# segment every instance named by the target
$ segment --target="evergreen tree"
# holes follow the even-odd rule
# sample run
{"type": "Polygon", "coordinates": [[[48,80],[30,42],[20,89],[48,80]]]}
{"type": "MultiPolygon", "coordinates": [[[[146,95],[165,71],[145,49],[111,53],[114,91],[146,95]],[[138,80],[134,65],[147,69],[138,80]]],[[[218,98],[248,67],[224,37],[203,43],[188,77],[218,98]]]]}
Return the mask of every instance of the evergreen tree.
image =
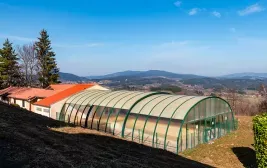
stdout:
{"type": "Polygon", "coordinates": [[[22,77],[21,79],[20,69],[18,61],[19,60],[16,54],[14,48],[13,50],[12,43],[7,39],[6,39],[3,45],[3,47],[0,51],[0,71],[1,85],[2,87],[15,86],[20,86],[22,77]]]}
{"type": "Polygon", "coordinates": [[[38,71],[39,81],[41,85],[41,87],[45,88],[51,84],[58,83],[59,83],[58,78],[59,80],[59,69],[57,68],[57,64],[55,58],[55,54],[52,50],[51,45],[51,43],[49,39],[49,35],[48,35],[46,30],[42,30],[40,33],[40,37],[38,38],[38,42],[35,43],[35,47],[37,59],[38,59],[38,71]]]}

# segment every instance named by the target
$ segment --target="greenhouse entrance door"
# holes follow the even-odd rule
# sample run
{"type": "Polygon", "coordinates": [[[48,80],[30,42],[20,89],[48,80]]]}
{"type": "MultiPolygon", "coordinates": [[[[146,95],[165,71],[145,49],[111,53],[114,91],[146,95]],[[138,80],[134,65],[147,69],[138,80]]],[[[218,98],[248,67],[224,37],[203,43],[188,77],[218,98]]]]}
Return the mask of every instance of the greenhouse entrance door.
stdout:
{"type": "Polygon", "coordinates": [[[216,118],[214,117],[210,118],[207,118],[205,122],[205,126],[204,137],[204,142],[206,143],[216,138],[216,118]]]}

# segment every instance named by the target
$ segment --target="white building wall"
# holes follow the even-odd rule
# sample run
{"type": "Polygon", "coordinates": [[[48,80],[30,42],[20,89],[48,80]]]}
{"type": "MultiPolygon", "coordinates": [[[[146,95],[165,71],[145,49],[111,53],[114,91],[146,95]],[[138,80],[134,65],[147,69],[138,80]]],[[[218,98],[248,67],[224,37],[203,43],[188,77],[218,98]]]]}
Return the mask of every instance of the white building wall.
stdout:
{"type": "Polygon", "coordinates": [[[48,117],[50,117],[50,108],[40,106],[36,105],[34,105],[33,108],[34,108],[34,112],[41,115],[48,117]]]}
{"type": "Polygon", "coordinates": [[[85,90],[94,90],[92,89],[101,90],[110,90],[106,88],[99,85],[95,85],[85,90]]]}
{"type": "Polygon", "coordinates": [[[58,102],[56,102],[56,103],[51,105],[51,113],[50,117],[54,119],[57,119],[57,114],[59,117],[59,115],[61,111],[61,109],[64,104],[69,97],[66,98],[58,102]]]}
{"type": "Polygon", "coordinates": [[[16,99],[15,104],[20,105],[18,106],[22,107],[22,101],[24,100],[20,100],[16,99]]]}

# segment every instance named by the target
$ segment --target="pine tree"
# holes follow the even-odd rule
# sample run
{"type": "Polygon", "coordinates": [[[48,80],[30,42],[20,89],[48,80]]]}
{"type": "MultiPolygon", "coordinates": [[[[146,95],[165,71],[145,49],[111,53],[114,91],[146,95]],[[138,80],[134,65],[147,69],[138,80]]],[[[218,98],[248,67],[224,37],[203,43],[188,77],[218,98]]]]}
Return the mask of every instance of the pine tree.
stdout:
{"type": "Polygon", "coordinates": [[[58,83],[59,83],[58,78],[59,80],[59,69],[57,68],[57,64],[55,58],[55,54],[52,50],[51,45],[51,43],[49,39],[49,35],[48,35],[46,30],[42,30],[40,33],[40,37],[38,38],[38,42],[35,43],[35,48],[38,61],[38,71],[39,81],[41,85],[41,87],[45,88],[51,84],[58,83]]]}
{"type": "Polygon", "coordinates": [[[16,54],[14,48],[13,50],[12,43],[7,39],[6,39],[3,45],[3,47],[0,51],[0,73],[1,83],[2,87],[15,86],[20,86],[21,84],[21,80],[22,78],[20,73],[20,69],[18,61],[19,60],[16,54]]]}

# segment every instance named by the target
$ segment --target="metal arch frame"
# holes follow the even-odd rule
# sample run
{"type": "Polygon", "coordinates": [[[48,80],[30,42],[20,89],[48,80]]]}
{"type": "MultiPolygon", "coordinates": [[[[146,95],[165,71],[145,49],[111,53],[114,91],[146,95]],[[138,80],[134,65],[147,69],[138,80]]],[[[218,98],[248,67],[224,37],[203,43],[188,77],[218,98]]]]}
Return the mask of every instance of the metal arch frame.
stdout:
{"type": "MultiPolygon", "coordinates": [[[[72,103],[74,99],[75,101],[75,97],[76,98],[84,93],[83,91],[85,90],[82,91],[77,93],[69,97],[65,102],[61,109],[60,115],[62,120],[60,120],[65,122],[65,116],[68,109],[70,105],[70,103],[72,103]],[[69,106],[68,104],[66,111],[65,109],[64,115],[62,113],[63,111],[63,106],[64,108],[68,100],[72,99],[70,98],[74,98],[69,102],[69,106]],[[63,121],[63,116],[64,116],[64,120],[63,121]]],[[[87,90],[84,91],[87,92],[87,90]]]]}
{"type": "MultiPolygon", "coordinates": [[[[109,100],[102,111],[98,121],[97,130],[99,130],[99,127],[102,116],[105,110],[109,104],[114,98],[110,100],[109,100]]],[[[126,93],[128,93],[124,91],[120,94],[116,95],[116,96],[120,96],[126,93]]],[[[117,97],[115,97],[115,98],[116,98],[117,97]]]]}
{"type": "Polygon", "coordinates": [[[188,101],[193,99],[197,97],[194,97],[196,96],[192,97],[186,100],[177,107],[172,114],[169,120],[166,130],[164,140],[164,151],[166,148],[166,141],[169,127],[172,119],[177,110],[185,103],[188,101]]]}
{"type": "Polygon", "coordinates": [[[143,106],[140,110],[138,114],[137,112],[138,115],[136,117],[132,130],[132,141],[134,138],[133,139],[135,127],[138,117],[139,119],[139,115],[145,106],[155,99],[164,95],[160,95],[152,99],[145,104],[143,106]]]}
{"type": "MultiPolygon", "coordinates": [[[[130,94],[128,94],[117,101],[114,105],[109,111],[107,119],[105,128],[105,132],[106,132],[108,124],[109,119],[111,114],[115,108],[114,108],[120,101],[126,97],[134,94],[138,92],[133,92],[131,93],[130,91],[130,94]]],[[[127,102],[129,99],[126,101],[127,102]]],[[[123,106],[125,103],[122,105],[123,106]]]]}
{"type": "MultiPolygon", "coordinates": [[[[232,119],[234,122],[234,114],[230,105],[229,102],[228,102],[225,100],[219,97],[213,96],[211,97],[207,97],[205,98],[200,100],[193,105],[186,113],[186,115],[185,115],[183,120],[182,121],[179,131],[177,139],[177,155],[179,152],[179,145],[178,145],[180,138],[181,132],[183,125],[185,122],[185,120],[191,110],[195,107],[200,103],[203,101],[205,101],[205,100],[213,98],[222,100],[224,102],[227,104],[230,110],[231,111],[227,113],[232,113],[232,119]]],[[[207,118],[207,116],[204,117],[207,118]]]]}
{"type": "Polygon", "coordinates": [[[118,112],[116,116],[116,118],[114,124],[113,131],[113,135],[114,135],[116,124],[118,117],[123,107],[126,103],[134,98],[134,97],[144,94],[144,92],[141,92],[141,93],[134,96],[128,99],[122,106],[118,112]]]}
{"type": "Polygon", "coordinates": [[[82,114],[80,120],[80,127],[81,125],[81,120],[85,110],[88,106],[91,100],[93,100],[93,99],[98,97],[99,96],[104,95],[102,94],[108,93],[104,91],[102,92],[98,92],[100,93],[95,96],[95,94],[93,98],[91,96],[90,100],[86,103],[86,105],[82,111],[82,114]]]}
{"type": "Polygon", "coordinates": [[[111,96],[116,95],[116,94],[121,92],[122,91],[118,91],[116,92],[109,92],[112,94],[109,95],[100,102],[97,106],[96,110],[94,112],[92,119],[91,126],[91,130],[93,127],[93,123],[95,115],[97,111],[100,106],[101,103],[105,100],[111,96]]]}
{"type": "MultiPolygon", "coordinates": [[[[86,94],[80,95],[82,97],[79,97],[79,98],[76,102],[74,106],[73,106],[71,111],[69,115],[70,116],[68,120],[68,123],[70,123],[70,119],[75,106],[77,105],[78,101],[79,101],[83,98],[87,96],[88,94],[92,93],[93,94],[97,92],[96,90],[89,90],[93,92],[86,92],[86,94]]],[[[79,107],[80,107],[80,106],[79,105],[79,107]]],[[[74,117],[74,119],[75,119],[75,118],[74,117]]]]}
{"type": "MultiPolygon", "coordinates": [[[[105,129],[105,133],[106,131],[107,126],[111,113],[113,112],[114,108],[117,104],[117,103],[126,97],[136,93],[138,92],[131,92],[133,93],[129,92],[131,94],[128,94],[117,101],[114,105],[109,111],[109,112],[106,122],[105,129]]],[[[124,102],[123,106],[125,104],[124,102]]]]}
{"type": "Polygon", "coordinates": [[[130,113],[131,113],[131,110],[141,101],[151,96],[159,94],[169,94],[171,93],[163,92],[153,92],[155,93],[151,93],[141,98],[134,103],[128,111],[124,120],[122,128],[121,137],[124,138],[124,136],[125,126],[130,113]]]}
{"type": "Polygon", "coordinates": [[[78,97],[83,95],[87,93],[88,92],[90,92],[86,90],[85,92],[78,92],[80,93],[74,96],[76,97],[73,97],[73,98],[69,103],[64,113],[64,122],[66,122],[66,115],[71,104],[72,103],[77,99],[75,98],[79,98],[78,97]]]}
{"type": "MultiPolygon", "coordinates": [[[[87,99],[89,97],[86,97],[80,104],[76,112],[73,123],[76,124],[75,121],[77,117],[77,115],[82,105],[87,99]]],[[[97,90],[98,91],[94,92],[91,96],[90,94],[90,97],[98,94],[98,93],[102,93],[97,90]]],[[[83,99],[85,97],[84,95],[83,99]]],[[[86,96],[88,96],[87,94],[86,96]]]]}
{"type": "MultiPolygon", "coordinates": [[[[167,107],[177,100],[179,100],[179,99],[187,96],[182,96],[180,97],[179,97],[172,101],[164,107],[164,108],[161,112],[157,119],[156,124],[154,129],[153,134],[152,142],[154,142],[155,133],[157,128],[158,123],[161,117],[161,116],[167,107]]],[[[154,147],[154,143],[152,143],[153,148],[154,147]]]]}
{"type": "MultiPolygon", "coordinates": [[[[151,113],[156,106],[163,101],[171,97],[173,97],[173,95],[172,95],[170,96],[169,96],[166,98],[157,103],[150,111],[146,118],[144,126],[142,132],[142,144],[143,142],[145,129],[146,127],[146,125],[151,113]]],[[[154,142],[153,141],[153,143],[154,143],[154,142]]]]}
{"type": "Polygon", "coordinates": [[[86,116],[85,122],[85,126],[83,127],[87,127],[88,122],[88,118],[90,114],[95,102],[103,96],[109,93],[112,93],[110,92],[105,92],[102,94],[98,95],[90,100],[87,105],[84,109],[85,110],[88,105],[91,105],[89,103],[95,98],[97,99],[95,100],[94,101],[89,109],[89,110],[86,116]]]}
{"type": "MultiPolygon", "coordinates": [[[[69,100],[74,96],[79,95],[77,94],[82,94],[79,92],[69,97],[64,103],[61,108],[59,117],[59,121],[62,121],[63,116],[62,113],[63,108],[68,100],[69,100]]],[[[64,123],[65,121],[65,116],[64,118],[64,123]]]]}

